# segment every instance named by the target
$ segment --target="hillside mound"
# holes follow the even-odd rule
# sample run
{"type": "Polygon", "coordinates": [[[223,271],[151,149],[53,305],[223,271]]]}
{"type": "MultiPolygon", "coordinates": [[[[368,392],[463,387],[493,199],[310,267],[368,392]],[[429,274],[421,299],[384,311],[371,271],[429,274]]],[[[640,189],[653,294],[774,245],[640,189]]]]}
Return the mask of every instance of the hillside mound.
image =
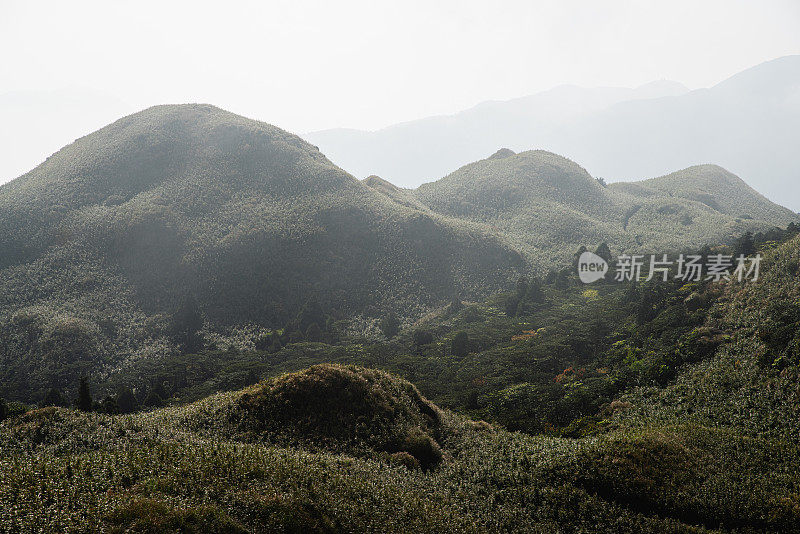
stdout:
{"type": "Polygon", "coordinates": [[[356,367],[322,364],[303,371],[284,375],[257,386],[241,396],[236,402],[230,416],[232,424],[243,434],[262,439],[302,443],[327,449],[364,452],[373,451],[395,454],[399,462],[409,455],[424,469],[433,468],[441,459],[441,451],[437,440],[440,436],[441,422],[439,409],[424,398],[412,384],[381,371],[356,367]]]}

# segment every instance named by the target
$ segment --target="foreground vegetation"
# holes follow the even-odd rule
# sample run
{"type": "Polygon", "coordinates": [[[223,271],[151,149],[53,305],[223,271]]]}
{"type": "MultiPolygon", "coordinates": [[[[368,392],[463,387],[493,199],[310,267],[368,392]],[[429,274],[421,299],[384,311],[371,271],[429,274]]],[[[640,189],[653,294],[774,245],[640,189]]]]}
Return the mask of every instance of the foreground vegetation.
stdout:
{"type": "Polygon", "coordinates": [[[793,531],[797,528],[797,449],[780,442],[742,438],[727,431],[691,425],[616,430],[600,438],[573,440],[510,433],[427,405],[437,414],[434,440],[438,461],[423,467],[430,447],[406,447],[409,451],[396,451],[386,436],[420,435],[422,426],[434,423],[403,396],[414,387],[393,377],[365,369],[322,366],[261,384],[241,392],[217,395],[191,405],[128,416],[94,415],[58,408],[44,408],[4,422],[0,428],[0,515],[7,531],[53,530],[151,532],[174,528],[190,532],[468,532],[494,531],[699,532],[706,530],[793,531]],[[279,411],[262,408],[279,401],[297,417],[284,431],[292,433],[292,445],[273,434],[256,431],[282,419],[279,411]],[[338,414],[339,426],[314,416],[314,404],[305,405],[299,397],[331,396],[327,416],[338,414]],[[341,392],[357,390],[368,383],[364,394],[345,400],[341,392]],[[288,388],[300,396],[293,402],[280,393],[288,388]],[[388,411],[406,414],[397,419],[388,411]]]}
{"type": "Polygon", "coordinates": [[[160,378],[169,406],[126,415],[106,414],[106,402],[90,404],[87,413],[74,408],[15,409],[0,425],[0,501],[3,525],[10,531],[51,530],[142,532],[179,529],[190,532],[499,532],[503,531],[682,532],[795,532],[800,530],[800,457],[796,395],[800,354],[797,350],[800,238],[784,233],[741,240],[736,247],[758,246],[765,257],[762,279],[757,283],[620,285],[581,286],[558,274],[542,282],[527,281],[483,304],[455,303],[409,327],[388,319],[381,324],[390,340],[368,342],[326,329],[321,341],[290,342],[288,331],[261,340],[265,351],[209,351],[135,369],[160,378]],[[414,378],[420,389],[394,374],[348,365],[316,364],[320,360],[380,367],[414,378]],[[471,419],[430,402],[426,396],[469,415],[471,419]],[[185,382],[169,381],[182,368],[185,382]],[[295,365],[305,370],[283,374],[295,365]],[[214,389],[234,390],[205,396],[214,389]]]}

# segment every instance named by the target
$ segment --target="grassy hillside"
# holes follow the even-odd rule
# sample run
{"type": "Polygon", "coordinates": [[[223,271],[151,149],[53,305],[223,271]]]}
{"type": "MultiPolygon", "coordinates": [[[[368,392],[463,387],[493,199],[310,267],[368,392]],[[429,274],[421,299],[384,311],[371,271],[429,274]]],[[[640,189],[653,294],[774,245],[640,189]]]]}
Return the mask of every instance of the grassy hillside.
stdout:
{"type": "MultiPolygon", "coordinates": [[[[186,346],[204,321],[210,329],[252,324],[267,328],[282,328],[310,303],[341,319],[358,314],[377,316],[394,307],[411,316],[458,295],[481,295],[501,287],[524,266],[520,256],[481,228],[397,204],[334,166],[317,149],[285,131],[205,105],[158,106],[122,119],[62,149],[30,173],[0,187],[0,363],[3,381],[48,379],[60,388],[82,374],[112,369],[128,361],[170,353],[178,341],[186,346]]],[[[314,321],[324,331],[324,316],[301,325],[303,334],[314,321]]]]}
{"type": "Polygon", "coordinates": [[[423,470],[421,460],[430,454],[432,438],[420,432],[426,416],[407,395],[414,387],[390,375],[364,369],[322,366],[271,380],[242,391],[214,396],[191,405],[128,416],[95,415],[48,407],[0,423],[0,522],[13,530],[104,530],[114,532],[154,532],[166,529],[188,532],[530,532],[576,531],[613,532],[797,531],[796,473],[797,451],[763,439],[744,439],[724,431],[696,426],[665,426],[613,432],[598,439],[568,440],[513,434],[427,405],[437,416],[437,462],[423,470]],[[312,410],[296,421],[264,407],[287,396],[330,396],[326,416],[335,412],[349,421],[330,435],[334,419],[316,416],[312,410]],[[262,430],[267,425],[310,440],[286,443],[262,430]],[[381,437],[399,431],[409,445],[386,449],[381,437]],[[354,436],[363,436],[365,447],[349,449],[354,436]]]}
{"type": "MultiPolygon", "coordinates": [[[[581,285],[574,277],[519,281],[514,291],[498,293],[483,303],[454,302],[379,342],[341,333],[338,341],[274,344],[262,351],[222,350],[139,362],[115,378],[143,393],[143,378],[170,401],[169,407],[113,416],[123,393],[95,404],[93,414],[52,406],[29,410],[12,403],[10,416],[0,423],[0,523],[19,530],[94,530],[148,532],[168,529],[198,532],[799,532],[797,407],[800,241],[795,229],[755,243],[766,256],[760,281],[581,285]]],[[[95,380],[91,388],[99,400],[104,391],[95,380]]],[[[735,251],[720,246],[711,253],[735,251]]]]}
{"type": "Polygon", "coordinates": [[[643,389],[630,398],[649,417],[665,420],[695,420],[705,424],[731,427],[740,433],[751,436],[765,436],[797,443],[800,430],[800,336],[800,238],[796,238],[766,253],[764,277],[757,283],[742,286],[730,285],[709,314],[708,326],[730,332],[733,338],[709,359],[682,372],[673,384],[663,390],[643,389]]]}
{"type": "Polygon", "coordinates": [[[663,177],[632,184],[615,184],[605,187],[574,162],[549,152],[533,151],[516,154],[510,151],[500,151],[495,156],[465,166],[440,180],[420,186],[416,191],[417,197],[435,212],[486,224],[507,236],[538,268],[547,269],[553,265],[566,263],[581,245],[607,242],[614,253],[631,252],[659,253],[727,242],[748,230],[762,230],[800,220],[797,215],[768,201],[736,177],[716,166],[694,167],[663,177]]]}

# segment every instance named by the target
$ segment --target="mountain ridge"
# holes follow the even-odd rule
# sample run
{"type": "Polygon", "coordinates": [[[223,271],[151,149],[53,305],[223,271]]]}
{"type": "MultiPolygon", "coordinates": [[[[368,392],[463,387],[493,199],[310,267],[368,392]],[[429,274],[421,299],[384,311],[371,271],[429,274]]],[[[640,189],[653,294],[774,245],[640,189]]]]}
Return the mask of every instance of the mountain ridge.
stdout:
{"type": "Polygon", "coordinates": [[[790,208],[800,212],[800,192],[795,185],[800,166],[794,157],[795,134],[800,128],[800,56],[787,56],[749,68],[709,88],[641,98],[604,99],[603,90],[586,90],[584,96],[566,94],[544,105],[548,92],[524,98],[533,98],[518,109],[511,103],[494,102],[450,116],[421,119],[375,131],[315,132],[304,136],[323,149],[330,158],[360,177],[375,173],[408,188],[452,172],[465,162],[480,159],[502,145],[516,151],[539,147],[581,162],[593,175],[604,177],[608,182],[641,180],[645,176],[659,176],[704,162],[714,162],[743,177],[771,200],[790,204],[790,208]],[[440,146],[436,139],[449,139],[448,146],[440,146]],[[535,101],[544,99],[541,105],[529,103],[535,101]]]}

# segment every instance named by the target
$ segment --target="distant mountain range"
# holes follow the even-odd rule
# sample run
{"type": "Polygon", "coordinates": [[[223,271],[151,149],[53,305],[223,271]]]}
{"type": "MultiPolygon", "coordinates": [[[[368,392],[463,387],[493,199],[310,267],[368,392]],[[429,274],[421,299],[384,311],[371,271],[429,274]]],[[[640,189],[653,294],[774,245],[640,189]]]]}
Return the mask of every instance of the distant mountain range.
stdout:
{"type": "Polygon", "coordinates": [[[543,148],[582,163],[594,175],[610,181],[628,181],[666,174],[676,169],[713,162],[741,176],[768,198],[800,211],[800,160],[797,156],[800,127],[800,56],[787,56],[753,67],[710,88],[691,91],[674,82],[656,82],[636,89],[559,87],[540,94],[502,102],[487,102],[452,116],[440,116],[399,124],[373,132],[343,129],[315,132],[305,135],[337,164],[358,176],[378,175],[396,184],[411,188],[449,173],[467,162],[483,158],[503,146],[518,151],[543,148]]]}

